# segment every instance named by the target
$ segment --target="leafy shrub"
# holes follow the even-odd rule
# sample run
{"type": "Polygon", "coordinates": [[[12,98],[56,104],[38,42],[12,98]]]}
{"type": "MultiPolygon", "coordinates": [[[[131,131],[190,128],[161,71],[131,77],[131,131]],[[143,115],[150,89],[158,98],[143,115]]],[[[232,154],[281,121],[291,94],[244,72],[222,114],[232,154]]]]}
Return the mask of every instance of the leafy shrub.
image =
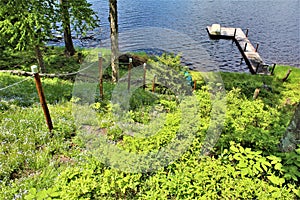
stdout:
{"type": "Polygon", "coordinates": [[[280,138],[283,134],[285,130],[286,123],[287,123],[286,119],[281,118],[281,113],[277,110],[264,104],[263,101],[257,100],[255,101],[247,99],[241,92],[240,89],[233,89],[227,93],[227,108],[225,124],[225,128],[219,142],[219,146],[225,146],[227,149],[229,145],[229,141],[233,140],[245,147],[253,148],[258,150],[259,149],[270,152],[275,151],[279,142],[280,138]]]}

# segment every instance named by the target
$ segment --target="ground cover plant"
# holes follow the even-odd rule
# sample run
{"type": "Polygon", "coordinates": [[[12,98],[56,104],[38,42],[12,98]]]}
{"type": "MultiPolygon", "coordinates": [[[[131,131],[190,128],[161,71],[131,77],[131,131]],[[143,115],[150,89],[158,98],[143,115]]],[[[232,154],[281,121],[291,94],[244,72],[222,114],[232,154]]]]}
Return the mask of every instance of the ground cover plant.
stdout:
{"type": "MultiPolygon", "coordinates": [[[[0,89],[23,80],[24,82],[0,91],[0,199],[295,199],[300,198],[299,187],[300,148],[288,153],[281,153],[278,147],[300,98],[300,69],[285,66],[277,66],[274,76],[268,76],[233,73],[221,73],[223,84],[206,83],[204,77],[206,73],[190,72],[198,87],[190,95],[194,97],[181,102],[175,93],[157,85],[153,93],[151,82],[145,90],[141,88],[134,91],[129,103],[129,109],[124,114],[128,123],[135,125],[129,129],[118,122],[119,118],[113,112],[117,105],[110,101],[115,85],[110,82],[109,71],[104,84],[105,98],[102,102],[94,93],[95,101],[90,104],[80,104],[81,100],[73,96],[74,79],[44,78],[42,80],[54,127],[52,134],[48,132],[32,78],[21,77],[0,72],[0,89]],[[170,163],[156,170],[143,172],[125,172],[112,165],[108,165],[86,149],[86,142],[89,138],[83,136],[95,126],[98,133],[105,137],[105,141],[126,152],[139,154],[150,152],[157,152],[169,144],[183,128],[179,125],[185,120],[190,121],[194,125],[185,129],[194,132],[194,136],[186,150],[170,163]],[[223,86],[226,92],[226,111],[224,115],[224,124],[221,135],[213,149],[204,155],[202,151],[210,124],[213,106],[212,89],[223,86]],[[96,120],[87,117],[87,123],[78,126],[74,112],[74,104],[79,105],[83,115],[88,110],[95,111],[96,120]],[[163,125],[158,127],[159,131],[149,135],[141,131],[146,137],[131,135],[129,131],[143,127],[160,122],[163,118],[163,125]],[[289,68],[294,69],[286,82],[281,82],[289,68]],[[257,99],[253,100],[253,93],[256,88],[261,89],[257,99]],[[180,103],[185,103],[187,111],[180,108],[180,103]],[[183,113],[188,113],[185,118],[181,118],[183,113]]],[[[178,72],[178,78],[183,77],[185,68],[180,65],[180,56],[164,55],[158,58],[150,57],[147,64],[159,65],[161,74],[166,73],[163,66],[168,66],[178,72]]],[[[74,68],[70,67],[60,68],[60,73],[78,70],[80,66],[74,68]]],[[[48,66],[49,72],[57,73],[57,68],[48,66]]],[[[25,65],[18,69],[27,70],[27,59],[25,65]]],[[[124,66],[122,74],[126,74],[126,66],[124,66]]],[[[53,57],[53,64],[59,59],[53,57]]],[[[64,52],[56,49],[52,51],[64,52]]]]}

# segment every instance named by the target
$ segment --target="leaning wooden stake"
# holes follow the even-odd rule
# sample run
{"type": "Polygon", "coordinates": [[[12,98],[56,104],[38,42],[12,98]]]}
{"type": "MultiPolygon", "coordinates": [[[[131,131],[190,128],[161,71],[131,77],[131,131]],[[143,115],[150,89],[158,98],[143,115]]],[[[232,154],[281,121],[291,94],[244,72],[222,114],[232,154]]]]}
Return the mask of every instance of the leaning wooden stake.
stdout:
{"type": "Polygon", "coordinates": [[[103,73],[102,58],[102,54],[100,51],[98,55],[99,63],[99,85],[100,93],[100,97],[103,101],[104,98],[103,87],[103,73]]]}
{"type": "Polygon", "coordinates": [[[288,78],[289,76],[292,71],[290,68],[287,73],[283,79],[282,80],[284,83],[288,78]]]}
{"type": "Polygon", "coordinates": [[[53,127],[52,121],[51,118],[48,107],[46,101],[42,86],[42,85],[38,71],[38,67],[35,65],[34,64],[31,68],[33,73],[36,85],[36,87],[40,101],[42,108],[43,109],[46,120],[47,125],[50,132],[52,131],[53,127]]]}

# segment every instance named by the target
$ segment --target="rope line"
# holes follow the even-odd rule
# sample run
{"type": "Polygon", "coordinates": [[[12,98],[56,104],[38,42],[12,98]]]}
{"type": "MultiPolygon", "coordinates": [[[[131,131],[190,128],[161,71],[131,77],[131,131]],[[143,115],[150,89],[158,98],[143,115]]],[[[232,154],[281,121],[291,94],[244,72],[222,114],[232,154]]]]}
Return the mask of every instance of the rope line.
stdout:
{"type": "MultiPolygon", "coordinates": [[[[89,68],[93,66],[93,64],[90,64],[90,65],[84,68],[77,71],[78,72],[73,72],[64,74],[60,74],[56,75],[57,77],[70,76],[75,75],[83,71],[84,71],[89,68]]],[[[33,77],[28,77],[25,79],[20,81],[7,86],[3,88],[0,88],[0,91],[3,91],[10,88],[20,84],[32,78],[33,77]]]]}
{"type": "Polygon", "coordinates": [[[27,77],[26,79],[20,81],[7,86],[3,88],[0,88],[0,91],[2,91],[15,86],[20,84],[30,79],[31,79],[31,77],[27,77]]]}
{"type": "Polygon", "coordinates": [[[75,75],[83,71],[84,71],[89,68],[93,66],[94,63],[91,64],[86,67],[75,72],[68,73],[64,74],[59,74],[55,75],[58,77],[69,76],[75,75]]]}

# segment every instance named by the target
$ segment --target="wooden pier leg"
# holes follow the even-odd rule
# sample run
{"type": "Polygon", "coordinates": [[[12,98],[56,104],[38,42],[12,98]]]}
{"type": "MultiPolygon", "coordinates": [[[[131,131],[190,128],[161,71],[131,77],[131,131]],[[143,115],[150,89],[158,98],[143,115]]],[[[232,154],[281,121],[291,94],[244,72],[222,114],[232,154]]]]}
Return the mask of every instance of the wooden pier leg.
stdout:
{"type": "Polygon", "coordinates": [[[234,38],[235,40],[237,30],[235,27],[234,34],[234,38]]]}
{"type": "Polygon", "coordinates": [[[102,54],[100,51],[98,55],[99,63],[99,83],[100,97],[102,101],[104,99],[103,88],[103,74],[102,59],[102,54]]]}
{"type": "Polygon", "coordinates": [[[145,91],[146,85],[146,68],[147,64],[145,63],[144,63],[143,68],[144,72],[143,81],[143,88],[145,91]]]}
{"type": "Polygon", "coordinates": [[[242,56],[240,63],[240,65],[241,65],[244,59],[243,58],[242,56]]]}
{"type": "Polygon", "coordinates": [[[246,32],[246,37],[248,37],[249,29],[247,27],[246,32]]]}
{"type": "Polygon", "coordinates": [[[244,52],[246,51],[247,47],[247,43],[245,43],[244,52]]]}
{"type": "Polygon", "coordinates": [[[255,52],[257,52],[258,51],[259,43],[257,43],[256,46],[255,52]]]}
{"type": "Polygon", "coordinates": [[[255,75],[256,74],[257,74],[260,64],[258,63],[256,67],[255,75]]]}
{"type": "Polygon", "coordinates": [[[130,90],[130,86],[131,76],[132,60],[132,58],[129,58],[128,72],[128,90],[130,90]]]}
{"type": "Polygon", "coordinates": [[[274,72],[276,65],[274,62],[273,67],[271,73],[271,75],[274,75],[274,72]]]}
{"type": "Polygon", "coordinates": [[[236,40],[236,35],[237,29],[235,28],[233,37],[232,41],[232,45],[236,40]]]}

